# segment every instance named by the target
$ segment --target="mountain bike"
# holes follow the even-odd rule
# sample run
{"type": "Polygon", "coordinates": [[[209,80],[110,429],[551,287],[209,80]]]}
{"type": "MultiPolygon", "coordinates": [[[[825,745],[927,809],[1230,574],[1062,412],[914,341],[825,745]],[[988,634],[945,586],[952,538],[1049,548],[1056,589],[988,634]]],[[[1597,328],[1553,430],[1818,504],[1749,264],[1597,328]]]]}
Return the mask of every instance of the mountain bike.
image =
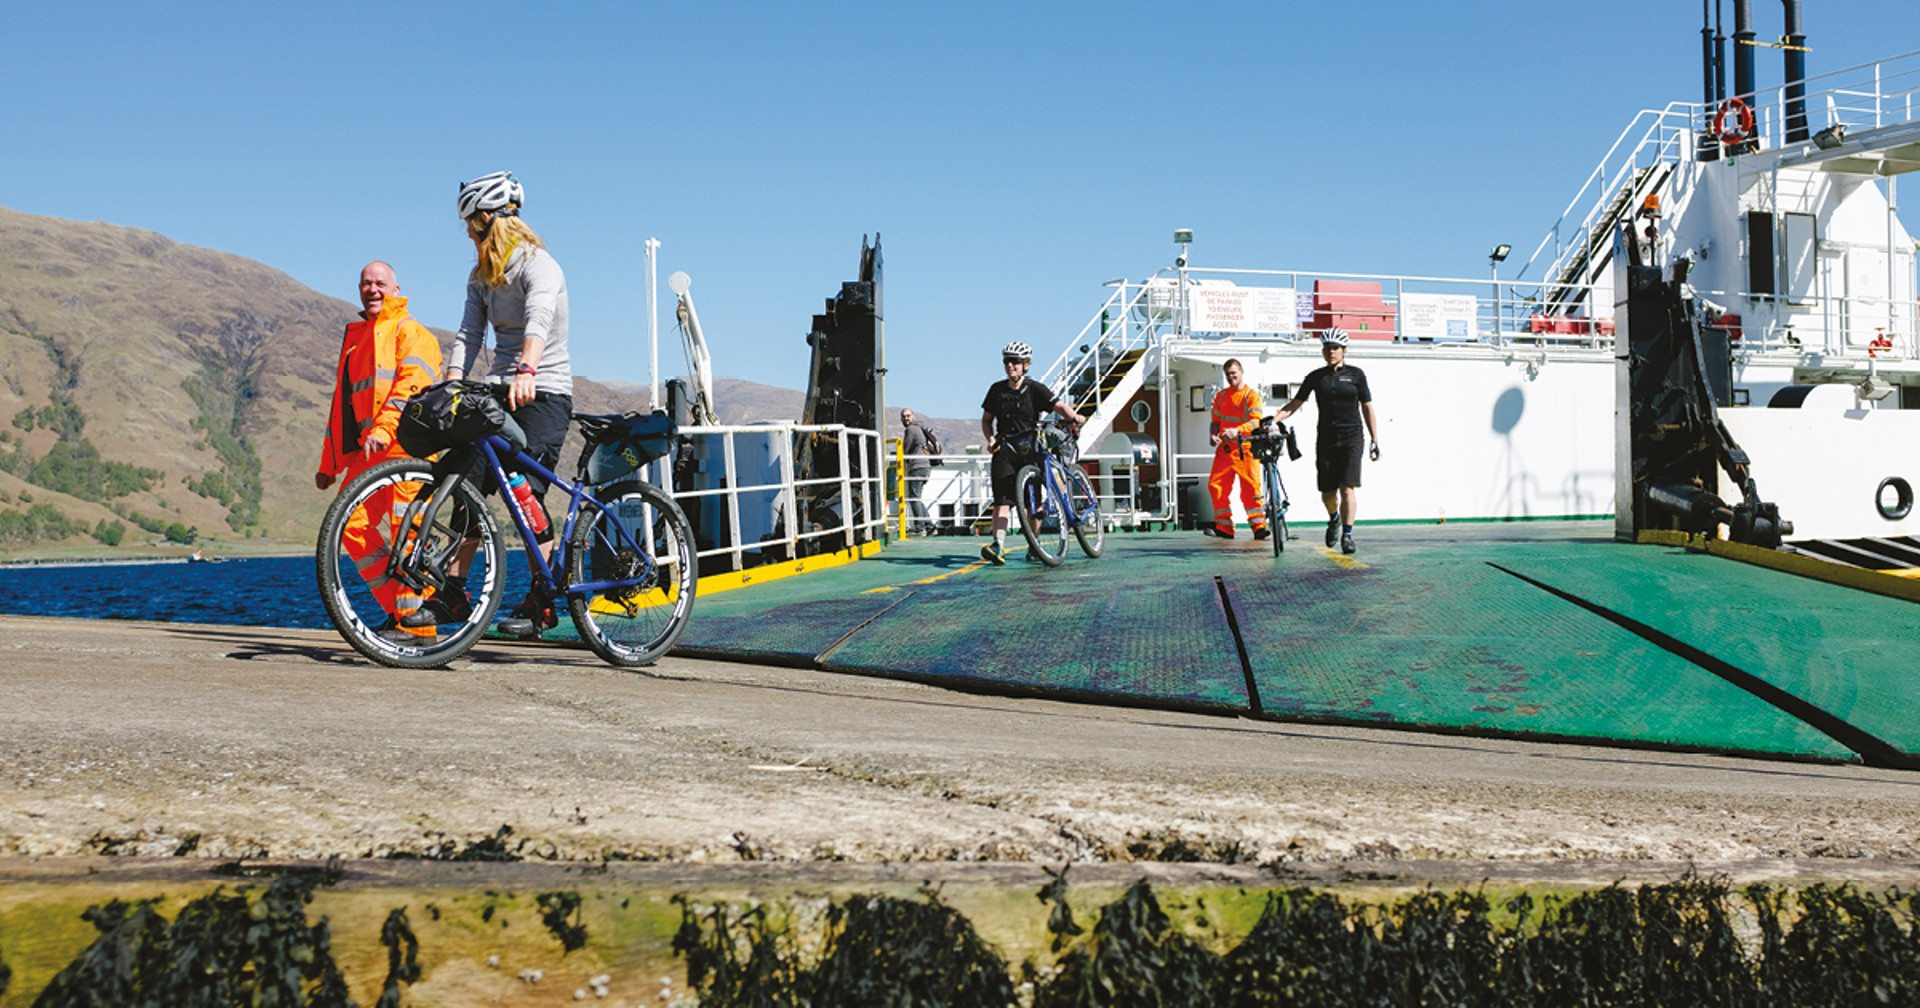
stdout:
{"type": "Polygon", "coordinates": [[[1020,468],[1015,481],[1015,504],[1021,530],[1030,548],[1048,567],[1058,567],[1065,561],[1066,537],[1070,529],[1088,557],[1097,558],[1103,551],[1104,530],[1098,500],[1084,470],[1076,464],[1077,447],[1071,433],[1050,416],[1042,418],[1034,436],[1033,451],[1037,461],[1020,468]]]}
{"type": "Polygon", "coordinates": [[[317,575],[326,612],[345,640],[366,657],[385,665],[417,669],[441,666],[465,653],[488,629],[507,591],[502,536],[486,499],[499,494],[521,539],[534,589],[557,603],[564,598],[578,634],[599,657],[616,666],[649,665],[672,647],[688,621],[696,594],[697,571],[693,531],[684,513],[666,492],[636,476],[640,467],[673,447],[670,420],[630,415],[574,415],[586,443],[574,480],[565,480],[527,455],[517,425],[452,449],[436,463],[400,458],[371,467],[344,486],[326,513],[317,545],[317,575]],[[368,585],[383,576],[417,593],[443,591],[457,558],[469,554],[465,600],[429,598],[425,604],[441,614],[433,636],[414,637],[394,632],[394,622],[368,585]],[[550,561],[542,555],[530,518],[514,505],[506,464],[547,480],[568,502],[550,561]],[[361,546],[358,561],[348,547],[361,546]]]}
{"type": "Polygon", "coordinates": [[[1266,508],[1274,556],[1278,557],[1283,550],[1288,534],[1285,516],[1289,503],[1277,464],[1284,450],[1295,460],[1300,457],[1290,429],[1269,416],[1262,419],[1259,427],[1244,438],[1249,449],[1262,466],[1263,499],[1266,508]]]}

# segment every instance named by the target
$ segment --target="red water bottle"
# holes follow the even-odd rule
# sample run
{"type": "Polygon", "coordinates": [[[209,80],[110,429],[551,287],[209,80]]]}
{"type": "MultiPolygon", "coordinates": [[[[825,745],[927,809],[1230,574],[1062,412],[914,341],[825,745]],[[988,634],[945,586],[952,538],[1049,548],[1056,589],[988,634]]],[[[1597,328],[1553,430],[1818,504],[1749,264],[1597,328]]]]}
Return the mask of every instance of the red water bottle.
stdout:
{"type": "Polygon", "coordinates": [[[536,534],[544,532],[547,528],[548,520],[543,508],[535,497],[524,475],[516,473],[509,477],[508,486],[516,508],[532,532],[536,534]]]}

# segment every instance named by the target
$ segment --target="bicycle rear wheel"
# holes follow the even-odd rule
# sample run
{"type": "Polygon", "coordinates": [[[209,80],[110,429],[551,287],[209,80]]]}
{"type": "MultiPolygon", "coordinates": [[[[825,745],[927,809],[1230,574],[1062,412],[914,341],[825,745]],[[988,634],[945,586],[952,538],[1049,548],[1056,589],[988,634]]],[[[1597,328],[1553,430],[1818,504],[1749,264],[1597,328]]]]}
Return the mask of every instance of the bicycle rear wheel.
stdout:
{"type": "Polygon", "coordinates": [[[1021,530],[1030,548],[1047,567],[1059,567],[1064,561],[1067,525],[1058,513],[1044,472],[1039,464],[1023,466],[1015,478],[1015,506],[1021,530]]]}
{"type": "Polygon", "coordinates": [[[692,529],[685,515],[668,494],[649,483],[633,482],[602,491],[602,499],[585,501],[569,549],[569,608],[582,639],[607,663],[628,667],[651,664],[667,652],[685,628],[696,597],[698,575],[692,529]]]}
{"type": "Polygon", "coordinates": [[[326,511],[316,549],[316,573],[324,609],[342,637],[360,653],[386,666],[424,669],[446,664],[464,653],[483,634],[501,603],[505,579],[500,539],[492,516],[471,483],[460,481],[428,521],[429,500],[439,485],[427,463],[410,459],[397,459],[372,466],[345,486],[326,511]],[[444,574],[463,540],[478,541],[465,583],[471,604],[454,607],[452,599],[430,598],[422,608],[442,616],[432,635],[416,637],[395,632],[389,605],[394,594],[419,590],[394,579],[397,552],[411,570],[444,574]]]}
{"type": "Polygon", "coordinates": [[[1270,462],[1264,466],[1265,497],[1264,501],[1268,516],[1274,557],[1278,557],[1284,549],[1288,533],[1284,514],[1289,504],[1276,466],[1270,462]]]}
{"type": "Polygon", "coordinates": [[[1089,478],[1080,466],[1064,466],[1069,509],[1073,517],[1073,531],[1083,551],[1091,558],[1098,558],[1103,551],[1104,531],[1098,500],[1089,478]]]}

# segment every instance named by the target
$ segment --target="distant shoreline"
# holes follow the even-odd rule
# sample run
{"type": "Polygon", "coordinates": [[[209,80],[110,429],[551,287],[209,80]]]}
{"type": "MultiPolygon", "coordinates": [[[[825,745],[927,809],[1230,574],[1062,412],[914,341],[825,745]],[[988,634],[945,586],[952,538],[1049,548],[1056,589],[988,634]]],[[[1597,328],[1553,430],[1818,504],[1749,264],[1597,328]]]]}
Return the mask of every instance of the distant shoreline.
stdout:
{"type": "Polygon", "coordinates": [[[195,549],[182,547],[166,551],[134,552],[105,548],[88,549],[78,548],[65,552],[0,556],[0,570],[11,569],[80,566],[123,566],[189,562],[189,557],[198,551],[205,560],[216,562],[230,560],[312,556],[311,549],[300,549],[284,543],[251,547],[238,544],[221,542],[195,549]]]}

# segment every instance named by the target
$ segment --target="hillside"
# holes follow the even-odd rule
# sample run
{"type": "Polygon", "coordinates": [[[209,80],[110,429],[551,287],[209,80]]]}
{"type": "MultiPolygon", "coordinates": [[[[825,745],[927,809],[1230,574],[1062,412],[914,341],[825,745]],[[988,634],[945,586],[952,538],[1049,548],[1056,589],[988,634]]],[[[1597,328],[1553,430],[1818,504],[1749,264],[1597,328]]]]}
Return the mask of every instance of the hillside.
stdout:
{"type": "MultiPolygon", "coordinates": [[[[307,288],[281,272],[249,259],[183,244],[139,229],[37,216],[0,208],[0,556],[139,547],[165,541],[266,550],[307,550],[330,495],[312,487],[342,329],[357,315],[357,305],[307,288]]],[[[721,377],[716,380],[716,410],[727,425],[797,418],[803,405],[802,391],[721,377]]],[[[576,377],[576,411],[609,412],[648,408],[645,386],[576,377]]],[[[977,437],[977,421],[930,419],[953,451],[977,437]]],[[[562,465],[571,467],[578,443],[570,440],[562,465]]],[[[436,330],[444,348],[451,334],[436,330]]]]}
{"type": "MultiPolygon", "coordinates": [[[[125,547],[191,531],[199,542],[268,540],[307,549],[330,495],[312,487],[341,331],[356,315],[357,305],[310,290],[277,270],[241,257],[176,243],[161,235],[129,228],[35,216],[0,208],[0,554],[93,543],[119,523],[125,547]]],[[[579,410],[611,411],[635,407],[636,400],[582,378],[576,388],[579,410]]]]}

